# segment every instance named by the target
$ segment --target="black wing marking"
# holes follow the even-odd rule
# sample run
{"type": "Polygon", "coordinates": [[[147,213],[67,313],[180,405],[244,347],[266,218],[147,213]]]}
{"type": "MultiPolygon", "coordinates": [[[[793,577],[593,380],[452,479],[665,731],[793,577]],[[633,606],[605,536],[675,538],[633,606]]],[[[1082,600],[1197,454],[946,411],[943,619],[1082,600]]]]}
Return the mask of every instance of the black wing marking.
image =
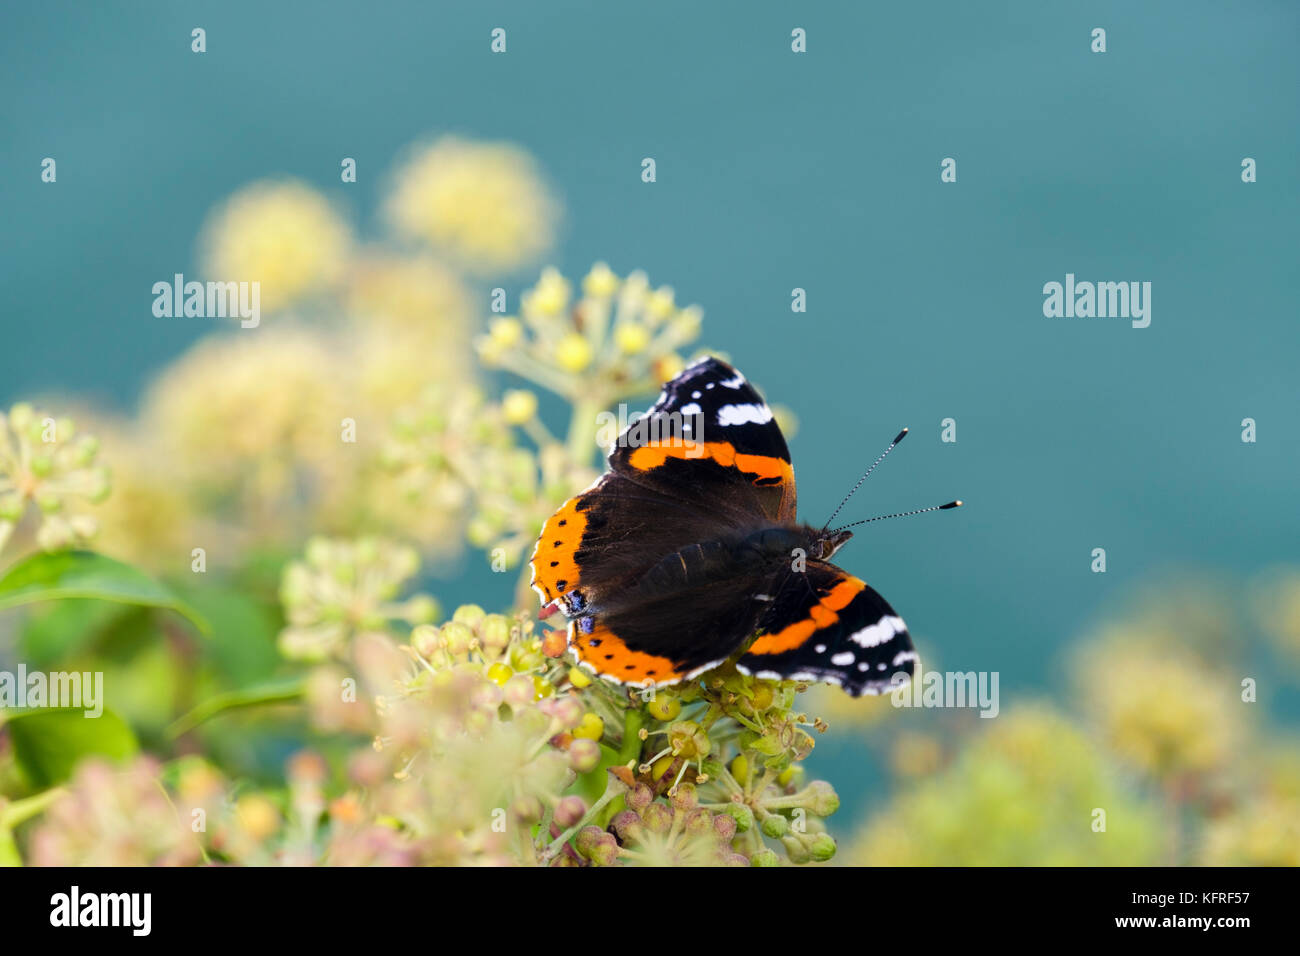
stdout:
{"type": "Polygon", "coordinates": [[[710,357],[698,361],[668,383],[646,416],[630,425],[617,440],[608,457],[611,470],[666,493],[744,517],[793,522],[796,512],[796,491],[789,449],[768,405],[740,373],[719,359],[710,357]]]}
{"type": "Polygon", "coordinates": [[[881,596],[861,580],[828,563],[809,561],[805,572],[790,572],[760,624],[763,633],[740,659],[737,665],[743,672],[770,679],[821,681],[836,684],[854,696],[891,691],[895,675],[912,676],[917,656],[904,622],[881,596]]]}

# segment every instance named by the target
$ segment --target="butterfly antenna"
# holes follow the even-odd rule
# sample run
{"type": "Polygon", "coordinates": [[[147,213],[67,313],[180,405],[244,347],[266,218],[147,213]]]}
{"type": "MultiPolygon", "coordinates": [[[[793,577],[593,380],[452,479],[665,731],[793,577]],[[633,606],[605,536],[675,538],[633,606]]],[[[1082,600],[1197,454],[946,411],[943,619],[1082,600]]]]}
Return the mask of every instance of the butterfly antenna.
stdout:
{"type": "Polygon", "coordinates": [[[829,528],[830,524],[853,495],[861,486],[872,472],[884,459],[908,434],[909,429],[905,426],[866,471],[850,491],[843,499],[828,519],[823,529],[829,528]]]}
{"type": "Polygon", "coordinates": [[[878,516],[853,522],[833,530],[836,532],[859,525],[890,518],[909,516],[940,510],[946,510],[961,507],[964,503],[960,500],[955,500],[945,504],[906,512],[878,516]]]}

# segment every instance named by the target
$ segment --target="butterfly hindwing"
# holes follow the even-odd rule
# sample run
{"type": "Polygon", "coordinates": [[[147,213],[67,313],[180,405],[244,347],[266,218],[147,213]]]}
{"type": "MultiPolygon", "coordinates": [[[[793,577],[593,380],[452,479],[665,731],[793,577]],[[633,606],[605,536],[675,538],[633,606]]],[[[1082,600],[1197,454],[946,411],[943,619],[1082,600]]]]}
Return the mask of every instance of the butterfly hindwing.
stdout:
{"type": "MultiPolygon", "coordinates": [[[[680,585],[669,591],[643,587],[629,589],[602,611],[578,616],[570,622],[569,645],[581,665],[608,679],[638,687],[669,684],[691,678],[719,664],[735,653],[754,632],[763,608],[753,600],[751,582],[743,575],[723,577],[700,586],[680,585]]],[[[722,560],[708,553],[711,547],[722,547],[716,542],[700,546],[704,553],[696,557],[697,561],[722,560]]]]}
{"type": "Polygon", "coordinates": [[[544,527],[532,559],[533,586],[545,605],[554,602],[569,618],[569,645],[582,665],[608,679],[636,686],[673,683],[707,669],[730,657],[753,634],[766,607],[754,598],[762,569],[751,552],[737,544],[743,537],[721,509],[703,510],[612,473],[562,506],[544,527]]]}
{"type": "Polygon", "coordinates": [[[883,598],[864,582],[825,562],[809,561],[805,572],[790,571],[760,624],[762,632],[736,665],[745,673],[768,679],[820,681],[836,684],[853,696],[889,692],[894,674],[911,676],[917,657],[905,624],[883,598]]]}

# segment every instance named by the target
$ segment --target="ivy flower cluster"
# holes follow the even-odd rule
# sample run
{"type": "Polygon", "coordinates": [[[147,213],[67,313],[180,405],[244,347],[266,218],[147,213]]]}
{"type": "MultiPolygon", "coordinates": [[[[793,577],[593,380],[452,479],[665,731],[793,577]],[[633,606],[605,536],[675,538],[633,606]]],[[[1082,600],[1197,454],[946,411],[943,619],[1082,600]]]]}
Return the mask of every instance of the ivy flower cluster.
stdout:
{"type": "Polygon", "coordinates": [[[679,307],[671,287],[653,288],[642,271],[621,278],[603,263],[597,263],[581,282],[581,295],[575,299],[572,283],[554,269],[544,270],[538,283],[522,295],[519,315],[498,317],[476,344],[485,366],[507,370],[566,399],[575,409],[569,441],[571,453],[591,455],[593,424],[597,413],[631,397],[654,393],[685,366],[679,351],[694,342],[700,334],[702,312],[697,306],[679,307]]]}
{"type": "Polygon", "coordinates": [[[405,582],[418,571],[419,559],[416,549],[373,538],[364,538],[354,541],[315,537],[308,543],[304,559],[289,563],[283,573],[280,594],[289,625],[280,635],[280,649],[288,659],[319,660],[342,653],[351,638],[362,632],[382,632],[391,620],[419,624],[434,620],[439,612],[437,601],[426,595],[417,595],[402,601],[395,600],[405,582]]]}
{"type": "MultiPolygon", "coordinates": [[[[328,552],[317,542],[315,559],[286,573],[285,603],[291,630],[304,627],[303,610],[313,608],[313,622],[330,621],[330,659],[321,661],[307,687],[309,712],[320,731],[361,733],[372,741],[347,763],[351,789],[326,804],[327,820],[317,842],[321,862],[365,859],[380,851],[387,860],[420,863],[486,862],[537,865],[776,864],[782,857],[797,863],[829,860],[836,848],[823,823],[839,802],[826,782],[803,783],[799,762],[812,750],[814,732],[825,725],[793,710],[799,685],[762,682],[730,670],[707,675],[703,681],[653,694],[629,693],[592,677],[567,661],[563,631],[540,630],[531,614],[491,614],[474,605],[461,605],[444,624],[419,623],[402,639],[396,615],[344,594],[304,604],[301,578],[354,564],[340,542],[328,552]],[[374,616],[365,627],[333,627],[337,613],[319,611],[350,604],[374,616]]],[[[389,600],[409,563],[376,577],[389,600]]],[[[339,574],[314,586],[332,591],[339,574]]]]}
{"type": "Polygon", "coordinates": [[[107,469],[97,463],[99,444],[93,436],[78,434],[70,418],[55,419],[23,402],[12,407],[7,416],[0,415],[0,545],[2,549],[33,504],[40,517],[35,539],[44,550],[56,550],[89,541],[99,528],[96,519],[82,510],[86,504],[98,504],[108,497],[110,485],[107,469]]]}

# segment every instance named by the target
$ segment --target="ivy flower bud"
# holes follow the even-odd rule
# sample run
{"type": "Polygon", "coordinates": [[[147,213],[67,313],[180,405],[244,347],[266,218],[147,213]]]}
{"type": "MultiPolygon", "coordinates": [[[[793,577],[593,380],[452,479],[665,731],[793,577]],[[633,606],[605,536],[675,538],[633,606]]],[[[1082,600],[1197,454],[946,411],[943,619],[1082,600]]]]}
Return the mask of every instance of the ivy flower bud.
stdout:
{"type": "MultiPolygon", "coordinates": [[[[554,719],[564,729],[577,728],[584,719],[583,705],[579,698],[566,695],[544,703],[542,707],[543,712],[554,719]]],[[[575,737],[579,735],[575,732],[575,737]]]]}
{"type": "Polygon", "coordinates": [[[644,351],[651,341],[651,333],[644,325],[629,322],[620,324],[615,330],[614,335],[615,343],[622,352],[628,355],[635,355],[644,351]]]}
{"type": "Polygon", "coordinates": [[[654,718],[665,722],[675,720],[681,711],[681,700],[674,695],[661,694],[657,696],[646,705],[647,712],[654,718]]]}
{"type": "Polygon", "coordinates": [[[738,830],[737,820],[733,816],[725,812],[712,816],[711,823],[716,838],[723,843],[729,843],[735,836],[738,830]]]}
{"type": "Polygon", "coordinates": [[[732,802],[726,807],[725,813],[735,821],[737,832],[746,832],[753,827],[755,820],[752,810],[744,804],[732,802]]]}
{"type": "Polygon", "coordinates": [[[593,358],[593,352],[590,342],[582,335],[578,333],[572,333],[559,342],[555,349],[555,359],[558,365],[567,372],[576,373],[585,369],[591,362],[593,358]]]}
{"type": "Polygon", "coordinates": [[[825,862],[829,860],[835,855],[837,848],[834,838],[826,833],[820,833],[813,836],[808,842],[808,848],[811,858],[816,862],[825,862]]]}
{"type": "Polygon", "coordinates": [[[700,807],[687,812],[682,826],[683,832],[690,836],[697,837],[713,833],[712,815],[706,810],[700,807]]]}
{"type": "Polygon", "coordinates": [[[505,393],[502,402],[502,415],[507,422],[514,425],[522,425],[530,421],[536,416],[538,408],[538,400],[536,394],[527,390],[510,390],[505,393]]]}
{"type": "Polygon", "coordinates": [[[670,799],[673,807],[680,812],[688,812],[693,810],[697,807],[699,802],[696,788],[693,783],[687,781],[679,784],[672,793],[670,799]]]}
{"type": "Polygon", "coordinates": [[[462,622],[454,620],[442,626],[441,637],[444,645],[453,656],[462,657],[468,654],[472,649],[476,640],[476,636],[471,628],[462,622]]]}
{"type": "Polygon", "coordinates": [[[612,297],[618,290],[620,279],[604,262],[597,262],[583,280],[582,286],[584,294],[593,299],[604,299],[612,297]]]}
{"type": "Polygon", "coordinates": [[[515,818],[526,823],[533,823],[539,821],[543,816],[544,808],[539,798],[534,795],[521,795],[514,800],[511,805],[511,811],[515,818]]]}
{"type": "Polygon", "coordinates": [[[413,629],[410,639],[411,645],[422,658],[431,662],[442,650],[442,643],[438,629],[428,624],[422,624],[413,629]]]}
{"type": "Polygon", "coordinates": [[[587,804],[578,796],[571,795],[562,798],[557,804],[554,811],[554,819],[556,824],[563,828],[571,827],[580,821],[587,812],[587,804]]]}
{"type": "Polygon", "coordinates": [[[469,628],[476,628],[486,616],[486,612],[479,606],[474,604],[461,605],[454,613],[452,620],[469,628]]]}
{"type": "Polygon", "coordinates": [[[641,818],[644,825],[649,832],[657,834],[665,834],[671,829],[673,821],[673,812],[669,807],[662,803],[655,802],[650,804],[642,811],[641,818]]]}
{"type": "Polygon", "coordinates": [[[486,617],[479,628],[480,639],[484,648],[493,653],[498,654],[505,650],[510,641],[511,629],[509,621],[503,614],[491,614],[486,617]]]}
{"type": "Polygon", "coordinates": [[[525,707],[533,703],[535,699],[535,688],[531,676],[520,674],[510,678],[503,686],[503,701],[513,709],[525,707]]]}
{"type": "Polygon", "coordinates": [[[803,800],[802,805],[819,817],[826,817],[832,815],[839,808],[840,802],[838,796],[830,783],[822,780],[816,780],[809,784],[802,793],[803,800]]]}
{"type": "Polygon", "coordinates": [[[589,856],[606,832],[599,827],[592,825],[588,825],[579,830],[574,839],[575,849],[584,856],[589,856]]]}
{"type": "Polygon", "coordinates": [[[642,783],[638,783],[625,794],[625,803],[632,810],[639,813],[643,811],[650,805],[654,798],[654,794],[650,787],[642,783]]]}
{"type": "Polygon", "coordinates": [[[489,335],[492,343],[502,349],[509,349],[519,344],[523,337],[524,331],[523,326],[516,317],[502,317],[493,321],[489,328],[489,335]]]}
{"type": "Polygon", "coordinates": [[[570,744],[568,752],[570,767],[577,773],[587,773],[596,769],[599,765],[601,757],[601,751],[599,743],[595,740],[576,738],[570,744]]]}
{"type": "Polygon", "coordinates": [[[600,716],[592,712],[588,712],[582,716],[579,722],[573,729],[573,735],[577,738],[584,738],[599,742],[604,733],[604,721],[600,716]]]}
{"type": "Polygon", "coordinates": [[[640,816],[632,810],[624,810],[611,819],[610,826],[621,840],[625,843],[632,842],[638,842],[644,834],[644,825],[640,816]]]}

